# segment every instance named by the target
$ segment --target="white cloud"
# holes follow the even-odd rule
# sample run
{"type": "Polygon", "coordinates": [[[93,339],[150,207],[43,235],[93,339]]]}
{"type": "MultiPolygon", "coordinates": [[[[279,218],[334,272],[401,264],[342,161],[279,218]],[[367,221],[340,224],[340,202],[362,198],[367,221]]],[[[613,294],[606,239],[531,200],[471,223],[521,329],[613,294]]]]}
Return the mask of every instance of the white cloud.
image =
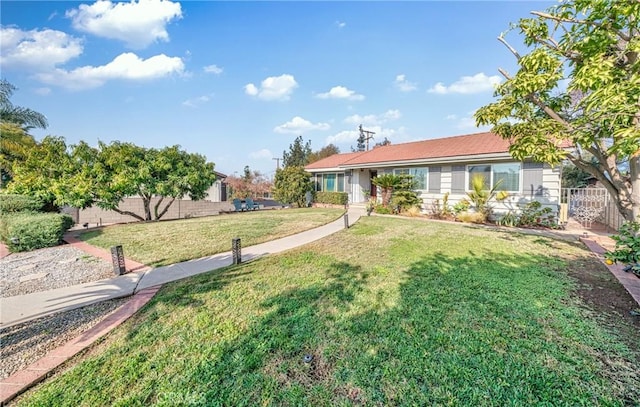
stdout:
{"type": "Polygon", "coordinates": [[[246,84],[244,88],[247,95],[254,96],[264,100],[281,100],[285,101],[290,99],[290,96],[298,85],[293,76],[288,74],[284,74],[277,77],[268,77],[261,82],[260,88],[256,87],[253,83],[246,84]]]}
{"type": "Polygon", "coordinates": [[[33,91],[37,94],[43,96],[49,95],[51,93],[51,89],[47,87],[39,87],[41,88],[37,88],[33,91]]]}
{"type": "Polygon", "coordinates": [[[336,21],[335,23],[338,27],[339,28],[341,29],[345,27],[346,26],[346,22],[340,21],[336,21]]]}
{"type": "Polygon", "coordinates": [[[211,74],[217,75],[221,74],[223,72],[223,68],[218,67],[217,65],[213,64],[214,65],[210,65],[206,66],[203,68],[204,72],[209,73],[213,73],[211,74]]]}
{"type": "Polygon", "coordinates": [[[263,149],[249,153],[249,157],[253,159],[272,159],[273,155],[271,151],[267,149],[263,149]]]}
{"type": "Polygon", "coordinates": [[[394,83],[394,84],[400,91],[405,92],[409,92],[413,91],[417,89],[417,84],[409,81],[407,80],[405,75],[404,74],[400,74],[396,76],[394,83]]]}
{"type": "Polygon", "coordinates": [[[487,91],[492,91],[496,85],[497,85],[501,82],[501,78],[496,75],[490,77],[481,72],[473,76],[464,76],[457,81],[448,86],[444,85],[443,83],[439,82],[427,91],[430,93],[443,94],[449,94],[453,93],[462,94],[470,94],[479,93],[487,91]]]}
{"type": "Polygon", "coordinates": [[[57,65],[62,64],[82,54],[83,50],[82,41],[63,32],[49,29],[24,31],[17,28],[3,27],[0,30],[0,48],[2,52],[1,63],[3,67],[16,66],[43,69],[49,69],[57,65]]]}
{"type": "Polygon", "coordinates": [[[91,5],[81,4],[77,9],[73,9],[66,12],[66,17],[71,18],[73,26],[77,30],[90,33],[100,37],[119,40],[125,42],[130,48],[143,48],[158,40],[169,41],[169,36],[166,30],[166,25],[175,19],[182,17],[181,5],[168,0],[144,0],[112,3],[111,1],[99,0],[91,5]]]}
{"type": "Polygon", "coordinates": [[[401,113],[398,109],[393,109],[385,112],[385,113],[378,115],[371,114],[362,116],[357,114],[349,116],[343,120],[348,124],[357,125],[361,124],[367,126],[380,125],[387,122],[399,119],[401,117],[401,113]]]}
{"type": "Polygon", "coordinates": [[[491,126],[477,126],[474,117],[475,111],[472,111],[463,116],[459,116],[455,114],[449,114],[444,118],[455,123],[455,128],[459,130],[469,130],[474,129],[480,131],[486,131],[490,130],[491,126]]]}
{"type": "Polygon", "coordinates": [[[327,123],[313,123],[301,117],[297,116],[290,121],[278,126],[273,129],[274,132],[284,134],[301,134],[309,131],[320,130],[324,131],[330,129],[330,125],[327,123]]]}
{"type": "Polygon", "coordinates": [[[182,102],[182,105],[186,107],[190,107],[194,108],[206,103],[210,101],[211,100],[210,96],[206,95],[201,96],[189,99],[186,100],[182,102]]]}
{"type": "Polygon", "coordinates": [[[322,99],[345,99],[357,101],[365,100],[365,95],[358,94],[354,91],[342,86],[335,86],[329,90],[329,92],[317,94],[316,97],[322,99]]]}
{"type": "Polygon", "coordinates": [[[36,75],[38,79],[47,84],[56,85],[75,90],[99,87],[109,80],[119,79],[134,80],[145,80],[154,79],[174,74],[182,74],[184,70],[184,62],[178,57],[169,57],[163,54],[151,57],[145,60],[132,53],[123,53],[107,64],[102,66],[84,66],[69,71],[62,69],[56,69],[50,72],[36,75]]]}

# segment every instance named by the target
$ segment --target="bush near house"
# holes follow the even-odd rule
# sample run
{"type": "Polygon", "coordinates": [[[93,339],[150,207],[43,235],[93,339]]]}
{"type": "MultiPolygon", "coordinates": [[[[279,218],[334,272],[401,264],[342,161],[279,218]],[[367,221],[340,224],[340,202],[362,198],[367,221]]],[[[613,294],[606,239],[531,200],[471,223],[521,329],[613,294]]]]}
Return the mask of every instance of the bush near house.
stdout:
{"type": "Polygon", "coordinates": [[[19,212],[39,212],[43,207],[43,202],[37,198],[31,196],[15,194],[0,194],[0,214],[14,213],[19,212]]]}
{"type": "Polygon", "coordinates": [[[317,192],[315,202],[317,203],[339,205],[346,205],[348,202],[348,194],[345,192],[317,192]]]}
{"type": "Polygon", "coordinates": [[[73,224],[73,220],[68,214],[42,213],[15,213],[10,216],[3,216],[0,222],[0,239],[7,244],[11,252],[29,251],[41,248],[55,246],[60,244],[64,234],[73,224]]]}

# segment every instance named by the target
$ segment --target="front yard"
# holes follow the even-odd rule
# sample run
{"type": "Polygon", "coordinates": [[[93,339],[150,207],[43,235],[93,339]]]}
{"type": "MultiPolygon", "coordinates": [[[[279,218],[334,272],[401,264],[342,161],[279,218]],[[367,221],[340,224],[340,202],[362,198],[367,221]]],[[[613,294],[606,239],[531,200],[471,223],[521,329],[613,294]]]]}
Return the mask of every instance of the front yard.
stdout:
{"type": "Polygon", "coordinates": [[[605,268],[579,244],[464,225],[374,217],[362,219],[351,228],[299,249],[167,285],[142,311],[67,368],[17,400],[23,405],[151,405],[428,405],[634,405],[640,401],[640,322],[590,299],[594,291],[624,300],[624,292],[605,268]]]}
{"type": "Polygon", "coordinates": [[[345,211],[341,209],[307,209],[268,210],[159,222],[144,222],[110,226],[94,231],[83,233],[80,238],[90,244],[107,249],[116,245],[122,245],[126,257],[151,266],[161,266],[211,255],[231,250],[231,240],[237,237],[241,238],[243,247],[261,243],[294,234],[326,224],[338,218],[345,211]]]}

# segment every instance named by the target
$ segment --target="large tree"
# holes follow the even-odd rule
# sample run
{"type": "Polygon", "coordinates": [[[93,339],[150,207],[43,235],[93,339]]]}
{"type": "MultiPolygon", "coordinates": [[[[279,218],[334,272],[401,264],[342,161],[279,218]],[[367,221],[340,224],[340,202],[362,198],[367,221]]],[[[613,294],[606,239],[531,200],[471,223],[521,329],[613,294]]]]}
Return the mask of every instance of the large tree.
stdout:
{"type": "Polygon", "coordinates": [[[297,166],[288,166],[290,167],[280,168],[276,170],[274,181],[273,195],[275,200],[280,202],[289,204],[294,203],[299,207],[305,207],[307,194],[313,191],[313,184],[310,178],[310,174],[305,171],[303,167],[297,166]]]}
{"type": "Polygon", "coordinates": [[[204,199],[207,190],[215,180],[214,166],[201,155],[188,153],[175,146],[158,149],[140,147],[130,143],[114,142],[108,144],[100,143],[96,149],[83,142],[68,148],[62,138],[46,137],[41,144],[32,150],[24,163],[17,165],[13,182],[8,186],[11,191],[38,196],[59,205],[68,205],[83,208],[95,205],[103,209],[112,210],[139,220],[159,220],[168,210],[175,200],[188,196],[193,200],[204,199]],[[125,197],[139,196],[142,200],[144,209],[142,214],[122,210],[118,207],[125,197]]]}
{"type": "Polygon", "coordinates": [[[298,136],[290,146],[288,152],[283,150],[283,167],[290,167],[295,166],[302,167],[306,166],[309,162],[309,158],[312,152],[311,147],[311,140],[307,141],[304,145],[302,136],[298,136]]]}
{"type": "Polygon", "coordinates": [[[568,0],[543,12],[532,12],[533,17],[521,19],[512,29],[517,29],[530,49],[527,54],[522,54],[501,35],[499,39],[517,59],[519,67],[515,75],[499,69],[506,81],[496,88],[497,101],[479,109],[475,115],[477,125],[492,125],[494,132],[512,142],[510,152],[517,160],[529,157],[542,162],[557,164],[567,159],[577,167],[595,176],[610,193],[624,218],[631,221],[638,216],[640,209],[640,64],[638,58],[640,51],[640,1],[568,0]],[[567,144],[574,147],[570,150],[566,149],[567,144]]]}
{"type": "Polygon", "coordinates": [[[308,163],[312,163],[336,154],[339,154],[340,152],[339,148],[333,144],[329,144],[319,149],[321,150],[314,151],[309,155],[308,159],[308,163]]]}

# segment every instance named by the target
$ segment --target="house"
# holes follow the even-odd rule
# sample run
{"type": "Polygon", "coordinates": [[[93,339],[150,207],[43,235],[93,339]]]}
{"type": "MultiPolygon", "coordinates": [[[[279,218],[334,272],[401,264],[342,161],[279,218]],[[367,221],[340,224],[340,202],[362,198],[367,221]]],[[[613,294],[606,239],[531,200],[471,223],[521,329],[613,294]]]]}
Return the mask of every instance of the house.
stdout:
{"type": "Polygon", "coordinates": [[[347,192],[350,204],[366,203],[369,192],[373,198],[380,194],[371,181],[377,176],[387,173],[414,175],[419,195],[423,202],[423,210],[428,212],[437,199],[440,203],[447,192],[449,205],[453,205],[465,197],[470,188],[470,180],[474,174],[483,174],[492,186],[502,179],[500,189],[509,192],[509,198],[493,206],[496,213],[516,210],[525,203],[536,200],[557,213],[560,200],[561,168],[531,161],[515,161],[509,153],[510,142],[491,132],[480,133],[382,146],[363,152],[337,154],[307,165],[306,170],[312,175],[317,191],[347,192]]]}

